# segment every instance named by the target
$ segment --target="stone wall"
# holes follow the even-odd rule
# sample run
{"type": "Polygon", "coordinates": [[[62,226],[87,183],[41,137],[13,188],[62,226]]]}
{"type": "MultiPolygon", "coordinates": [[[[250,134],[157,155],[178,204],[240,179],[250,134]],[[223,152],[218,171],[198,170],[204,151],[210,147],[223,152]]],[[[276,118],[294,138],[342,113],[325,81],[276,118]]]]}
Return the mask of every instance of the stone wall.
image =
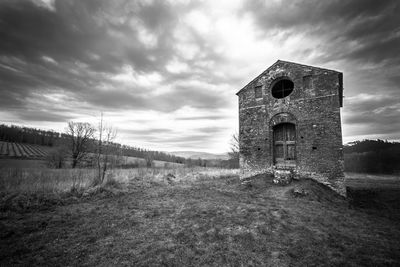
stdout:
{"type": "Polygon", "coordinates": [[[239,127],[240,161],[242,178],[265,172],[270,172],[274,168],[273,157],[273,135],[272,126],[284,122],[289,122],[295,124],[296,130],[296,166],[295,171],[299,177],[310,177],[329,186],[341,194],[345,194],[343,170],[343,155],[340,111],[341,99],[341,73],[335,71],[312,67],[284,61],[278,61],[238,92],[239,100],[239,127]],[[276,99],[271,94],[271,89],[274,82],[281,78],[289,78],[294,84],[294,88],[291,94],[284,98],[276,99]],[[262,97],[256,99],[254,87],[261,86],[262,90],[262,97]]]}

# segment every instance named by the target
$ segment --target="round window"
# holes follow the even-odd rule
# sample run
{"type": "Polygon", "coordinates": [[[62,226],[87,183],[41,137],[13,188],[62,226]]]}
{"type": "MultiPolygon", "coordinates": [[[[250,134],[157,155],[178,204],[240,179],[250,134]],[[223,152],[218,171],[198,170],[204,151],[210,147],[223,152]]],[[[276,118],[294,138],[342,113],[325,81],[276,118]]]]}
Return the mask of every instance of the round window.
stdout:
{"type": "Polygon", "coordinates": [[[282,98],[286,97],[292,93],[294,87],[294,83],[290,80],[286,78],[278,81],[273,85],[272,90],[272,96],[276,98],[282,98]]]}

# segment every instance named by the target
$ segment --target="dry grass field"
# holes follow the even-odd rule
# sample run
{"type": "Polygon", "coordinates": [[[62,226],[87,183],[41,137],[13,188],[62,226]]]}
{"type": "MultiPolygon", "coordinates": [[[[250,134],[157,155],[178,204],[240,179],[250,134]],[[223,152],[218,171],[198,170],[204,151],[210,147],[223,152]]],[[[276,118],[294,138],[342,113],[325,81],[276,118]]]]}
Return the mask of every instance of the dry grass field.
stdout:
{"type": "MultiPolygon", "coordinates": [[[[94,189],[89,187],[91,175],[96,175],[89,170],[75,170],[63,175],[54,170],[51,174],[16,171],[1,172],[0,255],[0,266],[22,265],[27,266],[189,266],[391,266],[400,266],[400,207],[395,202],[385,206],[358,206],[355,197],[347,201],[311,180],[295,181],[288,186],[277,186],[264,177],[256,177],[247,186],[240,184],[236,171],[209,169],[146,169],[114,170],[104,185],[94,189]],[[293,190],[306,192],[306,195],[296,195],[293,190]],[[36,181],[26,179],[32,175],[36,177],[36,181]],[[36,184],[34,189],[23,184],[36,184]],[[10,177],[18,177],[11,182],[10,177]]],[[[355,192],[363,192],[354,185],[364,178],[353,175],[348,181],[355,192]]]]}
{"type": "MultiPolygon", "coordinates": [[[[48,155],[57,147],[53,147],[41,145],[35,145],[31,144],[0,141],[0,168],[31,168],[47,168],[49,165],[48,155]]],[[[109,157],[115,162],[118,162],[117,166],[138,167],[142,168],[147,166],[147,161],[143,158],[127,156],[119,156],[113,155],[109,157]]],[[[178,168],[183,167],[184,164],[180,163],[170,162],[158,160],[152,160],[152,167],[159,168],[178,168]]],[[[87,153],[87,159],[82,161],[88,164],[90,158],[95,157],[95,154],[91,153],[87,153]]],[[[72,160],[68,154],[65,160],[65,165],[70,166],[72,160]]]]}

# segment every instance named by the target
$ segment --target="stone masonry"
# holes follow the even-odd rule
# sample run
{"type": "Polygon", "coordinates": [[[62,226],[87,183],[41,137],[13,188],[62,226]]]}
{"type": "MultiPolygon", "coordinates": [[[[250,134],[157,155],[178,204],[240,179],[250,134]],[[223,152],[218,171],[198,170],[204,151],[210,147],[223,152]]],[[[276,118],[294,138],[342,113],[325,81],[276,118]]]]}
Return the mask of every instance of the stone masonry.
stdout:
{"type": "Polygon", "coordinates": [[[253,80],[238,92],[239,102],[239,137],[241,178],[244,179],[258,174],[269,173],[274,173],[277,169],[288,170],[298,179],[311,178],[326,185],[342,195],[346,194],[344,182],[342,139],[340,110],[342,106],[343,90],[343,76],[341,72],[279,60],[253,80]]]}

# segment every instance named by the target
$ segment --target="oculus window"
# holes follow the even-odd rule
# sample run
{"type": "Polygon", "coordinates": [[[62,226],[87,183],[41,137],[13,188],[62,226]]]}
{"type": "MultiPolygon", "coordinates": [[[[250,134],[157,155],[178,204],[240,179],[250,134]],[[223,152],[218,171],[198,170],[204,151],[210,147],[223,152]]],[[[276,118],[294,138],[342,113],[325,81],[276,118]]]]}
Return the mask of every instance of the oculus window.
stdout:
{"type": "Polygon", "coordinates": [[[273,87],[272,88],[272,96],[275,98],[282,98],[286,97],[291,94],[294,88],[294,83],[290,80],[286,78],[285,79],[281,79],[274,83],[273,87]]]}

